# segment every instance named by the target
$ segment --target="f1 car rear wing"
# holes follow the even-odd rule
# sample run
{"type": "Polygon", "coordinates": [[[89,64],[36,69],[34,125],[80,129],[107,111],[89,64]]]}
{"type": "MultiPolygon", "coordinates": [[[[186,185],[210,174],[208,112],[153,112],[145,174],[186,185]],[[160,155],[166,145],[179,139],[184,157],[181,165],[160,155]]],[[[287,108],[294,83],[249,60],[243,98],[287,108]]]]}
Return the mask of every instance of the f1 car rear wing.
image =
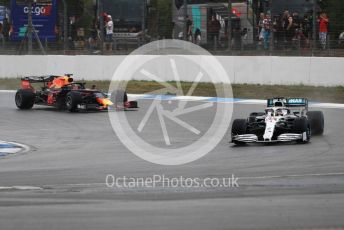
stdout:
{"type": "Polygon", "coordinates": [[[28,81],[30,83],[45,83],[50,82],[54,79],[60,76],[55,76],[51,75],[49,76],[29,76],[21,78],[22,81],[28,81]]]}
{"type": "MultiPolygon", "coordinates": [[[[42,76],[29,76],[21,78],[22,81],[27,81],[31,83],[45,83],[53,81],[56,78],[61,77],[61,76],[53,75],[46,75],[42,76]]],[[[74,76],[72,75],[74,74],[64,74],[63,76],[70,77],[74,76]]]]}
{"type": "MultiPolygon", "coordinates": [[[[67,82],[69,83],[74,81],[72,77],[70,77],[74,75],[70,74],[66,74],[63,76],[48,75],[46,76],[29,76],[21,78],[21,85],[22,89],[32,89],[34,88],[30,85],[33,83],[43,83],[43,88],[48,87],[49,87],[55,84],[58,85],[58,83],[63,82],[61,84],[60,88],[61,87],[67,82]],[[58,79],[62,79],[62,81],[61,80],[59,81],[58,79]]],[[[81,82],[80,85],[82,84],[81,82]]]]}
{"type": "Polygon", "coordinates": [[[303,107],[307,109],[308,109],[308,99],[304,98],[273,98],[267,100],[267,107],[303,107]]]}

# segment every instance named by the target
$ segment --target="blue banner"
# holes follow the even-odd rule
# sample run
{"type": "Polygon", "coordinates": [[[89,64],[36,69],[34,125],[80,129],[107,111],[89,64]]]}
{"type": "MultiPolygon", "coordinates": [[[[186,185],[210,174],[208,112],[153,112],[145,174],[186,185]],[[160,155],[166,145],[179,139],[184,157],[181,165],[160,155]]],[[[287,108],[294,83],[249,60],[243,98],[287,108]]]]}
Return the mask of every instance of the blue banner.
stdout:
{"type": "MultiPolygon", "coordinates": [[[[38,35],[41,40],[56,41],[56,32],[57,10],[57,0],[37,0],[32,6],[31,13],[32,11],[32,19],[34,28],[38,35]]],[[[29,9],[28,5],[25,0],[11,0],[11,16],[12,20],[13,32],[11,36],[11,40],[18,41],[22,40],[25,36],[27,30],[29,9]]]]}

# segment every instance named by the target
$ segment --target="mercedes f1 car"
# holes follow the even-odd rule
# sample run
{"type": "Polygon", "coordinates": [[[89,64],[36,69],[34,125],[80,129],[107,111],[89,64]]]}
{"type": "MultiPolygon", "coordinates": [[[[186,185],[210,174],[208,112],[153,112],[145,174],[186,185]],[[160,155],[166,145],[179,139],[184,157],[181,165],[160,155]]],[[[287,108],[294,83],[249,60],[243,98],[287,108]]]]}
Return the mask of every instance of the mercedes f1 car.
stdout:
{"type": "Polygon", "coordinates": [[[257,112],[251,113],[247,119],[238,119],[234,120],[231,131],[232,137],[232,142],[237,145],[243,145],[247,143],[251,143],[260,142],[264,143],[277,142],[290,142],[295,141],[301,143],[308,143],[312,135],[322,135],[324,131],[324,114],[320,111],[308,111],[308,100],[304,98],[275,98],[267,100],[267,107],[264,112],[257,112]]]}
{"type": "Polygon", "coordinates": [[[81,110],[105,110],[109,108],[122,109],[138,108],[136,101],[128,101],[127,93],[122,90],[117,90],[111,93],[111,97],[110,98],[104,93],[94,88],[97,88],[93,85],[91,89],[87,89],[84,82],[75,82],[71,74],[67,74],[64,76],[52,76],[30,77],[25,77],[21,79],[21,88],[16,92],[15,99],[16,106],[20,109],[25,110],[30,109],[35,105],[41,105],[52,106],[61,109],[65,109],[71,112],[75,112],[81,110]],[[36,90],[33,86],[34,83],[41,83],[40,90],[36,90]]]}

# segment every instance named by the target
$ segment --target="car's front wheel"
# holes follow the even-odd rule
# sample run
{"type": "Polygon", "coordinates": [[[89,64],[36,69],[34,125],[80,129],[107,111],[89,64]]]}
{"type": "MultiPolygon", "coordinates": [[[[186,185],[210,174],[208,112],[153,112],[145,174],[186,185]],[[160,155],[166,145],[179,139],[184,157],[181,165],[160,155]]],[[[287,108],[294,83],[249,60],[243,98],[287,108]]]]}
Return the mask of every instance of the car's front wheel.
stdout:
{"type": "Polygon", "coordinates": [[[78,110],[78,106],[81,102],[82,100],[81,96],[79,92],[70,92],[66,95],[66,99],[65,101],[67,110],[71,112],[76,112],[78,110]]]}
{"type": "Polygon", "coordinates": [[[233,121],[231,133],[232,137],[232,142],[237,145],[245,145],[246,143],[234,140],[233,141],[233,137],[237,135],[241,135],[246,134],[247,130],[247,120],[245,119],[237,119],[233,121]]]}
{"type": "Polygon", "coordinates": [[[324,116],[322,111],[309,111],[308,113],[307,111],[307,116],[310,123],[310,124],[312,131],[312,135],[322,135],[324,131],[324,116]]]}
{"type": "Polygon", "coordinates": [[[296,142],[301,143],[307,143],[310,141],[311,135],[311,127],[308,121],[305,117],[299,117],[301,118],[296,118],[294,121],[294,132],[298,134],[302,134],[302,139],[301,139],[296,142]]]}

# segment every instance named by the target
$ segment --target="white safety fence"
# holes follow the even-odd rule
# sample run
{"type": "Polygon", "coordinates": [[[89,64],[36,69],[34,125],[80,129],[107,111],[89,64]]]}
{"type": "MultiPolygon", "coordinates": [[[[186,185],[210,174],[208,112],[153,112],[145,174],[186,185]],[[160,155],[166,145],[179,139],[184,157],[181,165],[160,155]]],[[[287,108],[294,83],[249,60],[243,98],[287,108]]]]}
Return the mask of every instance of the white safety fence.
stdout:
{"type": "MultiPolygon", "coordinates": [[[[318,86],[337,86],[344,85],[344,58],[326,57],[288,57],[266,56],[217,56],[218,61],[222,64],[228,75],[232,83],[246,84],[264,84],[273,85],[277,84],[286,85],[298,85],[300,84],[318,86]]],[[[79,56],[65,56],[59,55],[37,56],[10,56],[0,55],[0,78],[6,77],[13,78],[34,75],[60,75],[68,73],[73,73],[78,79],[91,80],[110,80],[117,68],[126,56],[89,56],[85,55],[79,56]]],[[[188,74],[188,66],[178,68],[186,70],[181,75],[181,81],[193,81],[195,76],[188,74]]],[[[207,61],[208,56],[193,56],[196,62],[203,61],[207,61]]],[[[165,66],[156,66],[158,73],[171,71],[165,66]]],[[[137,74],[134,79],[141,80],[150,80],[146,76],[137,74]]],[[[170,74],[166,74],[167,78],[163,80],[173,80],[170,74]]],[[[144,61],[148,56],[141,56],[140,60],[144,61]]],[[[210,81],[210,79],[202,79],[202,81],[210,81]]]]}

